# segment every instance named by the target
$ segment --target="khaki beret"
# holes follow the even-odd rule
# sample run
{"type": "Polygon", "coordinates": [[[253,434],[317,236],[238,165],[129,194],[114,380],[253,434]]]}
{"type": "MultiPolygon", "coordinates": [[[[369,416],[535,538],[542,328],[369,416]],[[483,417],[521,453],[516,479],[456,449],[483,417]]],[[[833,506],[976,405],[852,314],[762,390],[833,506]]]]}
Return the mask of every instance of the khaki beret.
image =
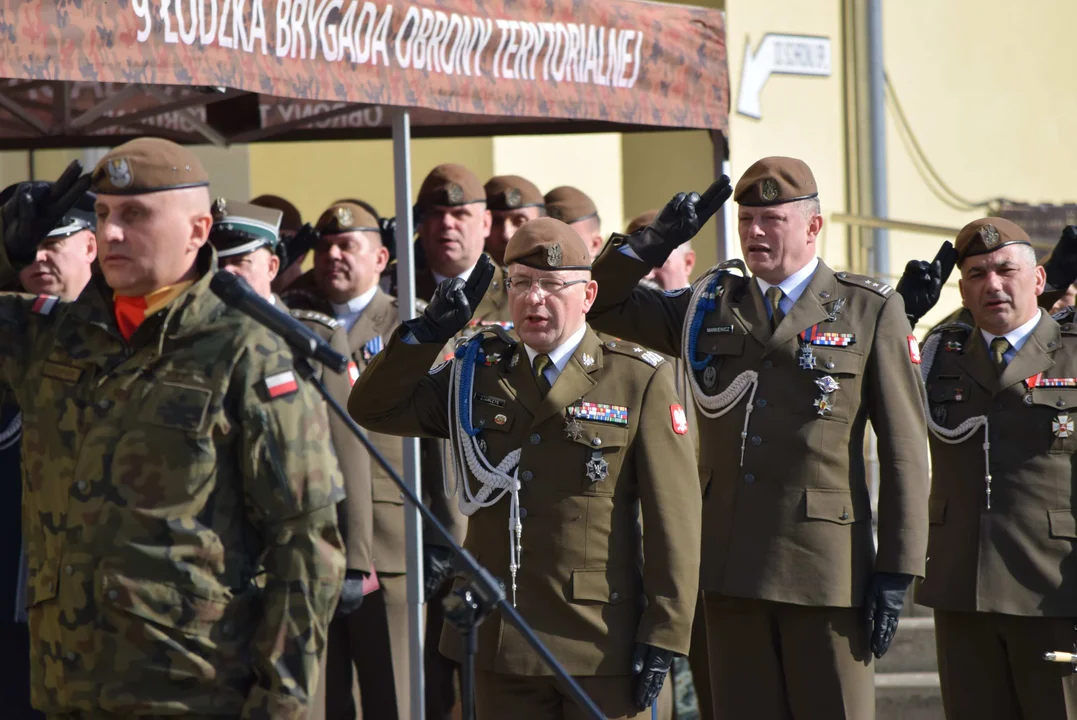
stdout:
{"type": "Polygon", "coordinates": [[[485,190],[475,174],[465,167],[457,164],[443,164],[434,168],[423,181],[419,191],[418,204],[422,210],[435,206],[453,207],[478,202],[485,202],[486,198],[485,190]]]}
{"type": "Polygon", "coordinates": [[[279,196],[268,194],[263,194],[251,200],[250,203],[254,205],[278,210],[282,213],[281,230],[285,232],[297,233],[303,223],[301,214],[297,208],[289,201],[279,196]]]}
{"type": "Polygon", "coordinates": [[[333,235],[351,232],[371,232],[380,233],[378,221],[368,210],[357,204],[349,202],[338,202],[329,207],[319,218],[315,230],[324,235],[333,235]]]}
{"type": "Polygon", "coordinates": [[[625,234],[629,235],[643,228],[650,226],[655,220],[659,214],[659,210],[652,210],[641,214],[632,219],[628,224],[626,228],[625,234]]]}
{"type": "Polygon", "coordinates": [[[512,175],[492,177],[484,186],[487,207],[491,210],[506,211],[530,207],[545,207],[545,201],[543,195],[535,185],[523,177],[512,175]]]}
{"type": "Polygon", "coordinates": [[[970,222],[959,231],[955,241],[958,265],[967,257],[990,253],[1010,244],[1020,244],[1031,245],[1031,240],[1027,233],[1012,221],[996,217],[987,217],[970,222]]]}
{"type": "Polygon", "coordinates": [[[108,152],[96,165],[91,178],[91,189],[98,194],[115,195],[135,195],[170,190],[206,186],[210,183],[208,175],[198,158],[187,149],[171,141],[158,138],[140,138],[121,145],[108,152]]]}
{"type": "Polygon", "coordinates": [[[766,157],[750,166],[737,183],[734,194],[734,200],[741,205],[750,206],[772,206],[817,197],[818,193],[816,182],[812,172],[805,162],[797,159],[784,157],[766,157]]]}
{"type": "Polygon", "coordinates": [[[591,258],[587,248],[577,232],[562,221],[551,218],[538,218],[522,225],[510,239],[506,247],[504,258],[505,266],[516,263],[543,270],[589,270],[591,266],[591,258]]]}
{"type": "Polygon", "coordinates": [[[226,257],[247,254],[264,246],[275,253],[280,237],[280,230],[283,214],[280,210],[268,208],[253,204],[229,201],[223,198],[218,198],[213,203],[211,209],[213,220],[209,240],[216,250],[219,257],[226,257]]]}
{"type": "Polygon", "coordinates": [[[569,186],[560,186],[547,193],[545,199],[548,215],[563,222],[571,224],[598,216],[598,211],[592,199],[577,188],[569,186]]]}

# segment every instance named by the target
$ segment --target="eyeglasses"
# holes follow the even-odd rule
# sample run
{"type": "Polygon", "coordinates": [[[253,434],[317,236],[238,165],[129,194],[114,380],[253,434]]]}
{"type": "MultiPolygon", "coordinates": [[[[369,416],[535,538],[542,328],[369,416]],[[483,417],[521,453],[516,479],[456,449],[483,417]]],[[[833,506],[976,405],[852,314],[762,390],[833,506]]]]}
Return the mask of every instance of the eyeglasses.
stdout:
{"type": "Polygon", "coordinates": [[[570,286],[587,283],[586,279],[567,281],[551,278],[534,279],[526,277],[511,277],[506,279],[506,289],[511,293],[519,295],[527,295],[535,284],[543,295],[553,295],[558,293],[570,286]]]}

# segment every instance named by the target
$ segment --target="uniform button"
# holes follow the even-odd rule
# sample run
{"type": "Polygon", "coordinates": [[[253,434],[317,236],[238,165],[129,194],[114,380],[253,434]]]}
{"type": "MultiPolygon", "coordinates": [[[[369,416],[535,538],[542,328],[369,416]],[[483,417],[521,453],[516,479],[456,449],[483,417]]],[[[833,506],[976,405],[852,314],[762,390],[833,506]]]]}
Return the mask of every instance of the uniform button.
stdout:
{"type": "Polygon", "coordinates": [[[753,446],[760,446],[761,444],[761,438],[758,436],[753,436],[751,439],[753,446]]]}
{"type": "Polygon", "coordinates": [[[832,370],[835,368],[835,364],[831,361],[827,361],[825,365],[825,366],[828,370],[832,370]]]}
{"type": "Polygon", "coordinates": [[[610,598],[611,601],[615,601],[619,600],[620,596],[618,592],[615,591],[611,593],[610,598]]]}
{"type": "Polygon", "coordinates": [[[1054,341],[1050,341],[1047,345],[1048,348],[1052,348],[1056,346],[1056,342],[1054,341]]]}
{"type": "Polygon", "coordinates": [[[763,369],[765,370],[769,370],[773,368],[773,364],[771,360],[767,360],[763,362],[763,369]]]}
{"type": "Polygon", "coordinates": [[[97,407],[101,410],[107,410],[109,406],[109,404],[107,400],[102,400],[97,403],[97,407]]]}
{"type": "Polygon", "coordinates": [[[830,293],[827,291],[824,291],[820,292],[820,298],[824,299],[828,299],[830,297],[830,293]]]}
{"type": "Polygon", "coordinates": [[[521,520],[526,518],[527,516],[527,510],[524,508],[520,508],[519,512],[521,520]]]}
{"type": "Polygon", "coordinates": [[[72,575],[74,571],[72,566],[71,565],[67,565],[64,569],[65,573],[68,575],[72,575]]]}
{"type": "Polygon", "coordinates": [[[66,659],[71,662],[73,662],[76,660],[76,656],[74,652],[68,652],[66,655],[66,659]]]}
{"type": "Polygon", "coordinates": [[[119,594],[117,590],[109,590],[108,595],[109,599],[114,600],[118,599],[119,594]]]}
{"type": "Polygon", "coordinates": [[[523,471],[520,476],[521,479],[526,482],[531,481],[533,477],[533,473],[530,471],[523,471]]]}
{"type": "Polygon", "coordinates": [[[1064,400],[1060,398],[1056,403],[1057,407],[1061,408],[1065,406],[1065,402],[1064,400]]]}
{"type": "Polygon", "coordinates": [[[602,439],[598,437],[594,437],[592,440],[592,444],[597,447],[602,445],[602,439]]]}
{"type": "Polygon", "coordinates": [[[78,491],[85,492],[89,486],[85,480],[80,480],[77,484],[78,491]]]}
{"type": "Polygon", "coordinates": [[[743,479],[745,483],[750,484],[754,483],[755,481],[754,475],[749,473],[750,474],[745,474],[743,479]]]}
{"type": "Polygon", "coordinates": [[[847,512],[843,510],[843,512],[839,519],[845,521],[843,520],[848,520],[849,517],[847,512]]]}
{"type": "Polygon", "coordinates": [[[530,436],[529,440],[531,444],[536,445],[540,443],[541,439],[540,435],[536,433],[530,436]]]}
{"type": "Polygon", "coordinates": [[[761,399],[757,400],[757,407],[762,408],[766,407],[767,403],[768,402],[764,399],[761,399]]]}

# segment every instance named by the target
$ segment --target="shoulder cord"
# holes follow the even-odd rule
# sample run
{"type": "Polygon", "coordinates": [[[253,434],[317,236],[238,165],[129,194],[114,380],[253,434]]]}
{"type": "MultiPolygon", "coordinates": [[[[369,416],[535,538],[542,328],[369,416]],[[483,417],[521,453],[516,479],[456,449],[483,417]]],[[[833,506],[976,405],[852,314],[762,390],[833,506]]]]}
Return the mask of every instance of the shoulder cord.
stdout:
{"type": "Polygon", "coordinates": [[[692,294],[682,333],[682,353],[688,364],[686,375],[699,412],[708,418],[713,419],[724,416],[737,405],[744,396],[748,395],[741,437],[740,464],[742,468],[751,413],[758,384],[758,372],[747,370],[739,374],[721,394],[708,395],[700,388],[695,371],[704,370],[710,359],[698,360],[696,356],[696,347],[705,314],[717,308],[717,287],[723,272],[713,270],[692,285],[692,294]]]}
{"type": "Polygon", "coordinates": [[[14,444],[21,438],[22,422],[22,413],[19,411],[0,435],[0,450],[6,449],[14,444]]]}
{"type": "Polygon", "coordinates": [[[989,424],[987,416],[983,415],[969,418],[953,429],[944,428],[937,424],[931,416],[926,386],[942,337],[942,333],[935,333],[926,339],[922,352],[921,377],[922,381],[920,386],[926,421],[929,429],[936,438],[947,444],[956,445],[969,439],[982,426],[984,430],[984,438],[983,442],[986,496],[986,507],[990,510],[991,504],[990,445],[989,424]]]}
{"type": "Polygon", "coordinates": [[[450,431],[455,487],[449,487],[449,479],[446,472],[444,479],[446,496],[451,498],[459,493],[458,506],[465,516],[471,516],[480,508],[493,506],[507,493],[511,493],[509,517],[510,565],[514,607],[516,603],[516,576],[522,560],[522,525],[519,496],[520,483],[517,477],[521,449],[512,450],[496,467],[491,465],[481,450],[476,437],[479,431],[473,427],[471,417],[471,403],[475,369],[481,348],[480,339],[462,344],[457,350],[449,387],[450,431]],[[477,493],[472,493],[467,473],[468,469],[481,486],[477,493]]]}

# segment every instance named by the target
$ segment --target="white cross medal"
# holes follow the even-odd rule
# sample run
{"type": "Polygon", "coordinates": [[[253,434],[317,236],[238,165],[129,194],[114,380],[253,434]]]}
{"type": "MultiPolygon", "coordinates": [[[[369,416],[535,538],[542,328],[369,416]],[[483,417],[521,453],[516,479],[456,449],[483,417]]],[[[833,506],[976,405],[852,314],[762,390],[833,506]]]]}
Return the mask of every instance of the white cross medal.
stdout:
{"type": "Polygon", "coordinates": [[[1052,422],[1052,430],[1055,436],[1059,438],[1069,438],[1074,434],[1075,424],[1073,417],[1067,413],[1060,413],[1052,422]]]}

